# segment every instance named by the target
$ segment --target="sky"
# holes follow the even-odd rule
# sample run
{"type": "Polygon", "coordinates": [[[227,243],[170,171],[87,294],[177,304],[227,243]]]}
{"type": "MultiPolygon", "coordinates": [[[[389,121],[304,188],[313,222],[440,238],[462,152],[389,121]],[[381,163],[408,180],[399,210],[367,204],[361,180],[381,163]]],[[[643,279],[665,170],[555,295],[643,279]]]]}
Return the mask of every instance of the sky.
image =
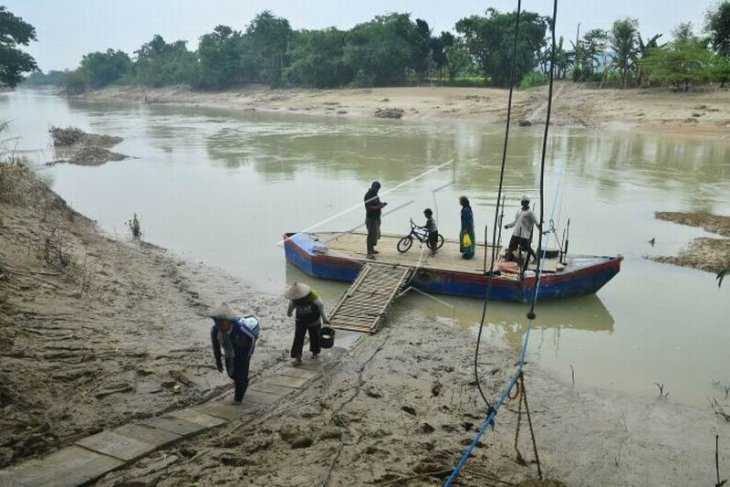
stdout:
{"type": "MultiPolygon", "coordinates": [[[[345,0],[91,0],[0,0],[10,11],[36,27],[38,40],[27,49],[43,71],[76,68],[84,54],[109,48],[125,50],[130,55],[143,44],[151,40],[154,34],[161,34],[166,41],[187,40],[189,49],[195,49],[200,36],[211,31],[216,25],[223,24],[242,31],[257,13],[269,9],[277,16],[288,19],[293,29],[319,29],[332,26],[345,30],[387,12],[409,12],[413,17],[426,20],[435,34],[445,30],[454,31],[454,24],[461,18],[473,15],[482,15],[490,6],[504,12],[516,9],[517,0],[490,0],[483,2],[468,0],[371,0],[354,2],[345,0]]],[[[646,38],[662,32],[667,39],[672,29],[681,22],[692,21],[697,33],[703,27],[705,11],[717,4],[717,0],[558,0],[557,33],[574,40],[579,23],[581,34],[593,28],[609,29],[615,19],[628,17],[638,19],[640,32],[646,38]]],[[[522,9],[548,15],[552,12],[552,0],[523,0],[522,9]]]]}

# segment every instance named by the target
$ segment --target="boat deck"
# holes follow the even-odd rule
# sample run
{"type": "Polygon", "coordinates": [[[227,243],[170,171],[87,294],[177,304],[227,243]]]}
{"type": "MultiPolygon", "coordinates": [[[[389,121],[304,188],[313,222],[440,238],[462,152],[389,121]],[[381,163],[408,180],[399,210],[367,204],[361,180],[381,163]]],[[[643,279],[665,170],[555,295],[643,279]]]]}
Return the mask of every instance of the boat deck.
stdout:
{"type": "MultiPolygon", "coordinates": [[[[447,240],[437,254],[432,256],[427,246],[415,240],[412,247],[405,253],[399,253],[396,246],[402,236],[382,235],[376,248],[380,252],[374,262],[412,267],[413,268],[453,271],[480,275],[484,275],[485,248],[484,244],[477,244],[474,257],[470,259],[463,259],[459,249],[459,242],[447,240]]],[[[374,261],[366,259],[366,233],[316,233],[319,240],[327,249],[327,255],[345,258],[363,263],[374,261]]],[[[563,268],[556,259],[546,259],[543,266],[543,272],[555,272],[563,268]]],[[[486,260],[488,268],[495,248],[489,244],[486,248],[486,260]]],[[[502,246],[496,248],[497,263],[502,252],[502,246]]],[[[509,273],[503,273],[503,277],[510,277],[509,273]]],[[[534,270],[535,266],[531,264],[530,269],[534,270]]],[[[515,279],[519,278],[518,274],[514,274],[515,279]]]]}
{"type": "MultiPolygon", "coordinates": [[[[493,255],[499,255],[502,249],[478,244],[475,258],[468,260],[463,259],[460,254],[458,241],[446,241],[443,247],[433,256],[425,245],[416,242],[404,255],[397,251],[397,243],[403,237],[399,235],[383,235],[378,246],[379,253],[375,261],[366,259],[366,237],[365,233],[339,232],[319,232],[315,233],[285,233],[284,246],[287,260],[311,276],[323,279],[353,282],[367,265],[371,263],[392,267],[396,271],[412,271],[409,285],[422,291],[438,294],[483,298],[488,293],[490,297],[497,300],[527,302],[537,293],[537,299],[558,299],[595,293],[620,271],[622,257],[577,255],[571,255],[565,264],[559,263],[558,258],[542,259],[541,264],[543,274],[538,282],[534,264],[529,267],[530,272],[521,275],[519,267],[513,262],[508,263],[497,260],[496,270],[501,272],[490,282],[484,274],[485,251],[488,265],[493,255]],[[488,282],[494,283],[492,287],[487,287],[488,282]]],[[[365,317],[375,316],[379,313],[368,304],[365,317]]],[[[353,304],[363,304],[354,299],[353,304]]]]}

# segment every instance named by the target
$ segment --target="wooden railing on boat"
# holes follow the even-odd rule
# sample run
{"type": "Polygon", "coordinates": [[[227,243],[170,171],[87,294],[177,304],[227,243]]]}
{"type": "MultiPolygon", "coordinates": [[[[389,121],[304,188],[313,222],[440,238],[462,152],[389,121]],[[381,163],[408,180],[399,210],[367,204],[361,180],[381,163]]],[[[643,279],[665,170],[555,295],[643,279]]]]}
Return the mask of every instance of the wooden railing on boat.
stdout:
{"type": "Polygon", "coordinates": [[[405,289],[413,276],[414,268],[409,266],[373,263],[367,263],[362,268],[358,276],[330,314],[329,319],[332,327],[338,329],[370,333],[374,333],[382,323],[388,310],[396,296],[405,289]]]}

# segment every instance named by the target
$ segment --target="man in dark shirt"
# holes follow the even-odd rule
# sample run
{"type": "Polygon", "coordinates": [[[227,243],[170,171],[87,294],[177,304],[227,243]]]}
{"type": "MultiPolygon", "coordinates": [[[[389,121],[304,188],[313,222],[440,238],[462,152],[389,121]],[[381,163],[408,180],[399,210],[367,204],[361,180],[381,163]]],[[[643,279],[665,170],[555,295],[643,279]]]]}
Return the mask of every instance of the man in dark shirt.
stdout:
{"type": "Polygon", "coordinates": [[[381,202],[378,196],[378,192],[381,186],[378,181],[374,181],[365,195],[364,200],[366,212],[366,217],[365,224],[368,232],[367,239],[367,259],[375,259],[375,256],[378,252],[375,247],[380,236],[381,210],[388,204],[385,202],[381,202]]]}

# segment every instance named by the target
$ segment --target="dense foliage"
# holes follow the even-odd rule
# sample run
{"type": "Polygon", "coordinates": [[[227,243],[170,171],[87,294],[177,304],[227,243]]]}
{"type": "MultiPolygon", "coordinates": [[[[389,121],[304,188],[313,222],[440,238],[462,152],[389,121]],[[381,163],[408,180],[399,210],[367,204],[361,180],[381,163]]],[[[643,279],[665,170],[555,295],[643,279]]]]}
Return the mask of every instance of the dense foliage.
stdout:
{"type": "MultiPolygon", "coordinates": [[[[513,55],[516,12],[499,12],[491,7],[484,14],[462,18],[454,25],[454,31],[434,35],[425,19],[411,19],[410,14],[393,12],[356,25],[351,29],[292,30],[288,20],[267,11],[260,13],[242,30],[220,24],[199,39],[196,50],[189,49],[185,41],[168,42],[157,34],[130,56],[121,51],[110,50],[86,54],[77,70],[64,72],[63,81],[67,92],[74,93],[115,83],[155,87],[184,84],[200,89],[219,90],[251,83],[258,83],[276,87],[307,87],[324,88],[410,85],[433,82],[454,86],[509,86],[510,68],[514,59],[516,85],[525,88],[545,83],[552,57],[548,36],[552,19],[527,11],[521,13],[516,49],[513,55]]],[[[592,29],[573,40],[557,39],[553,65],[555,78],[623,88],[667,85],[683,91],[701,84],[717,82],[723,84],[730,79],[730,0],[722,0],[706,14],[703,37],[695,34],[691,23],[682,23],[674,30],[672,41],[663,44],[662,33],[642,38],[638,19],[617,19],[606,29],[592,29]]],[[[26,43],[36,38],[32,27],[0,7],[0,27],[9,32],[0,37],[0,60],[5,61],[7,46],[26,43]]],[[[58,72],[49,75],[34,74],[28,84],[58,82],[58,72]]],[[[20,69],[33,69],[36,65],[25,63],[20,69]]],[[[17,82],[21,75],[17,72],[9,80],[17,82]]],[[[9,76],[4,65],[0,75],[9,76]]],[[[29,57],[18,50],[21,60],[29,57]]]]}
{"type": "MultiPolygon", "coordinates": [[[[481,74],[496,86],[508,86],[510,78],[510,68],[512,63],[516,13],[501,13],[494,9],[489,9],[486,16],[473,16],[459,20],[456,24],[456,30],[463,36],[468,51],[478,65],[481,74]]],[[[515,79],[519,80],[536,66],[539,53],[546,44],[545,37],[549,19],[532,12],[521,12],[519,31],[514,59],[515,79]]]]}
{"type": "Polygon", "coordinates": [[[0,86],[6,85],[11,87],[15,86],[23,80],[23,73],[30,72],[37,69],[36,63],[32,56],[17,47],[26,46],[32,41],[36,40],[35,28],[21,18],[16,16],[7,10],[4,6],[0,6],[0,86]]]}
{"type": "MultiPolygon", "coordinates": [[[[411,84],[434,81],[455,85],[487,84],[503,86],[509,82],[503,71],[511,59],[514,13],[501,13],[490,9],[484,17],[474,16],[460,20],[462,37],[446,31],[434,37],[427,22],[404,13],[389,13],[357,25],[347,32],[334,28],[294,31],[287,20],[265,11],[256,16],[244,30],[236,30],[230,26],[220,25],[201,37],[195,51],[188,50],[185,41],[168,42],[158,35],[135,52],[132,60],[124,52],[111,50],[85,55],[79,68],[66,72],[64,82],[67,92],[73,93],[114,83],[127,83],[155,87],[185,83],[196,88],[218,90],[249,83],[262,83],[273,87],[294,86],[325,88],[356,86],[362,87],[411,84]]],[[[534,13],[524,12],[517,54],[517,82],[525,74],[533,71],[541,49],[545,44],[545,33],[549,20],[534,13]]]]}
{"type": "Polygon", "coordinates": [[[29,86],[63,85],[65,74],[63,71],[51,70],[47,74],[40,71],[35,71],[25,78],[22,84],[29,86]]]}

